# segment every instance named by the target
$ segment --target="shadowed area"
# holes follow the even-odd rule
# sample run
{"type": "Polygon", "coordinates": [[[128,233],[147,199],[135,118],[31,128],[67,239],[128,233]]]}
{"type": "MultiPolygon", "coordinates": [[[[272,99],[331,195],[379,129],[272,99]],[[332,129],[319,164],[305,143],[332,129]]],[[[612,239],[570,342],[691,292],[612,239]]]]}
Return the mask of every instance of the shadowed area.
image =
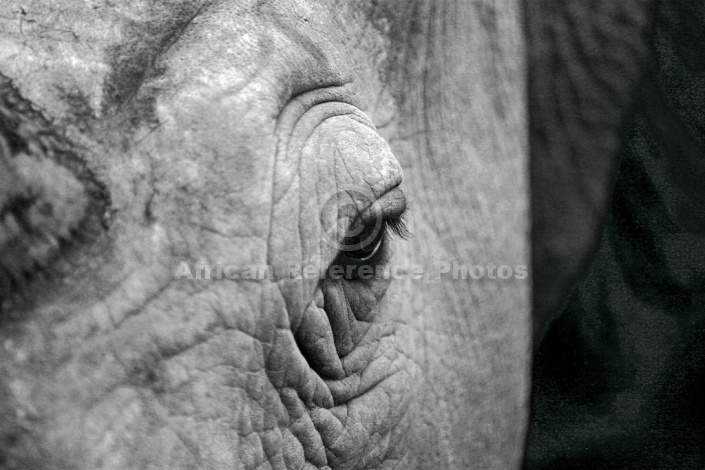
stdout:
{"type": "MultiPolygon", "coordinates": [[[[607,184],[601,197],[605,223],[590,228],[601,235],[595,238],[597,248],[558,319],[550,327],[535,356],[532,410],[526,468],[531,469],[565,468],[644,469],[697,469],[705,467],[705,340],[705,272],[704,203],[705,150],[702,130],[705,124],[705,70],[702,59],[705,53],[702,31],[705,20],[705,7],[698,2],[662,1],[654,5],[653,29],[648,36],[648,56],[642,57],[644,78],[620,82],[627,87],[631,104],[608,116],[619,124],[618,143],[605,157],[620,163],[613,190],[607,184]]],[[[580,243],[569,243],[569,247],[581,257],[580,243]]],[[[620,80],[619,72],[608,73],[612,80],[620,80]]],[[[590,101],[575,103],[589,110],[590,101]]],[[[537,237],[535,244],[550,241],[537,237]]],[[[575,230],[585,230],[589,227],[576,225],[575,230]]]]}

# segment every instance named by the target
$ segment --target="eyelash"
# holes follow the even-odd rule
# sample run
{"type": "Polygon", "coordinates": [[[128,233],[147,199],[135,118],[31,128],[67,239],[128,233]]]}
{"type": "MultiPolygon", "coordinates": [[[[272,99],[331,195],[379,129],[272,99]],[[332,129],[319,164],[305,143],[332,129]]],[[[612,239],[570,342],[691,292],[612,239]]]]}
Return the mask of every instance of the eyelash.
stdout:
{"type": "MultiPolygon", "coordinates": [[[[411,237],[405,220],[408,210],[399,216],[383,220],[379,236],[377,236],[373,242],[376,247],[374,251],[369,257],[362,258],[354,257],[351,253],[341,252],[338,258],[337,263],[341,265],[360,265],[364,264],[373,265],[378,265],[385,254],[385,246],[388,241],[395,237],[405,240],[411,237]]],[[[353,240],[347,242],[352,244],[353,240]]]]}
{"type": "Polygon", "coordinates": [[[413,201],[407,198],[406,201],[406,205],[404,211],[399,216],[388,219],[386,221],[385,231],[388,230],[394,235],[403,240],[411,239],[412,235],[407,226],[407,218],[413,207],[413,201]]]}
{"type": "Polygon", "coordinates": [[[408,240],[411,236],[411,234],[406,223],[406,215],[408,212],[408,210],[399,216],[394,218],[388,219],[383,220],[383,231],[385,232],[385,236],[395,236],[403,240],[408,240]]]}

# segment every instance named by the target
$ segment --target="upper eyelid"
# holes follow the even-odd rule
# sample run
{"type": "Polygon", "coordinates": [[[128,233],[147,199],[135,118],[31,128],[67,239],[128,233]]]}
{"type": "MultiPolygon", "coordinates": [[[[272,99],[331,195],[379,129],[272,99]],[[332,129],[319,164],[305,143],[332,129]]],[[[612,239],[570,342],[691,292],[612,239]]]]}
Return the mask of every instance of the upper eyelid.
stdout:
{"type": "Polygon", "coordinates": [[[409,204],[405,194],[402,189],[397,186],[388,191],[374,201],[358,215],[362,223],[367,223],[374,220],[380,216],[391,219],[402,217],[407,211],[409,204]]]}

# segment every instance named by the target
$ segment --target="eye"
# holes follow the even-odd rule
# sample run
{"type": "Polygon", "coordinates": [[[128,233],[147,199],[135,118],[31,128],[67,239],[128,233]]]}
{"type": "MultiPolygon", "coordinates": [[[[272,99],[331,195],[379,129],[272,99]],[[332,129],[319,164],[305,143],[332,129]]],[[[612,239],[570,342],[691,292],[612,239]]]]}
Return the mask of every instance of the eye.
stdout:
{"type": "Polygon", "coordinates": [[[386,227],[384,222],[377,232],[377,234],[374,233],[374,224],[369,224],[363,228],[360,235],[349,246],[353,249],[343,252],[345,256],[359,262],[363,262],[370,261],[380,250],[384,241],[386,233],[386,227]]]}
{"type": "Polygon", "coordinates": [[[378,265],[383,263],[385,257],[386,245],[395,237],[403,239],[407,239],[410,235],[404,220],[404,213],[390,218],[384,219],[380,222],[373,221],[361,226],[357,231],[359,234],[346,240],[345,245],[347,249],[341,252],[337,261],[341,265],[355,265],[359,266],[364,264],[372,266],[378,265]]]}
{"type": "MultiPolygon", "coordinates": [[[[354,204],[341,205],[337,202],[344,197],[349,197],[351,193],[358,195],[353,191],[349,190],[330,198],[331,204],[335,204],[339,227],[346,219],[350,221],[350,225],[342,224],[344,231],[334,244],[337,249],[338,254],[328,267],[328,271],[332,278],[352,280],[358,279],[366,280],[371,267],[376,274],[378,267],[384,267],[390,261],[392,252],[389,248],[390,242],[395,238],[407,239],[410,235],[405,223],[405,215],[409,207],[403,191],[396,186],[376,200],[361,212],[354,204]]],[[[363,195],[359,199],[363,200],[367,196],[363,195]]]]}

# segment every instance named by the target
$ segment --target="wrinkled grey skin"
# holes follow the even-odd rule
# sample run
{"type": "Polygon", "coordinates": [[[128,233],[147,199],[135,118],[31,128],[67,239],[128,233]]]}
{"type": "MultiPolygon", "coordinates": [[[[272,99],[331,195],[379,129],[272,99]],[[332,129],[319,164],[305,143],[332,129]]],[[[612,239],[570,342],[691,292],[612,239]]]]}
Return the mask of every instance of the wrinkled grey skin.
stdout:
{"type": "Polygon", "coordinates": [[[322,238],[318,215],[327,198],[341,190],[384,199],[399,183],[414,205],[408,219],[412,240],[390,242],[384,263],[431,268],[435,261],[458,260],[461,264],[528,264],[527,161],[523,59],[520,13],[517,2],[218,2],[125,3],[39,0],[0,6],[0,70],[71,141],[109,197],[104,232],[67,251],[5,306],[0,345],[2,459],[6,468],[330,468],[343,469],[384,468],[516,468],[521,461],[527,412],[530,319],[529,282],[517,280],[378,280],[363,282],[276,279],[261,281],[175,280],[177,263],[270,264],[279,273],[290,261],[329,265],[338,254],[322,238]]]}

